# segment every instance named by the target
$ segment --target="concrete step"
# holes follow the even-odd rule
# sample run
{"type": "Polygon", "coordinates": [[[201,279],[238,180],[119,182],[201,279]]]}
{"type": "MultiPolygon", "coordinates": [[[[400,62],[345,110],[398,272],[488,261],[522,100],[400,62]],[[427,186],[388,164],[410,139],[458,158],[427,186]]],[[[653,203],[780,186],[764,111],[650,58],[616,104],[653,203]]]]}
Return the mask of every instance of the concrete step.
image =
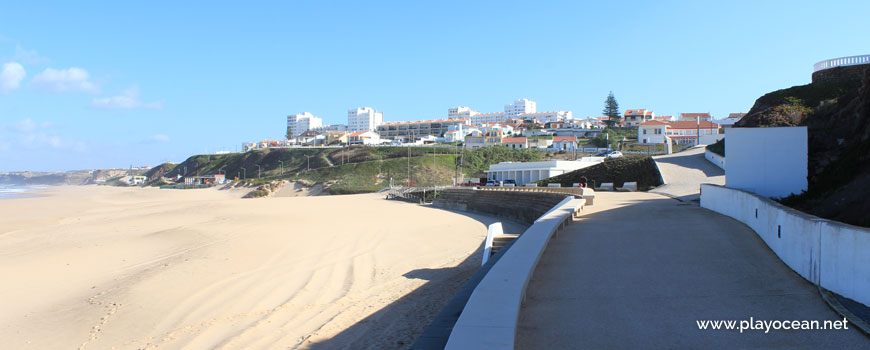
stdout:
{"type": "Polygon", "coordinates": [[[493,238],[493,243],[491,253],[492,255],[496,254],[499,250],[514,240],[519,237],[519,234],[503,234],[493,238]]]}

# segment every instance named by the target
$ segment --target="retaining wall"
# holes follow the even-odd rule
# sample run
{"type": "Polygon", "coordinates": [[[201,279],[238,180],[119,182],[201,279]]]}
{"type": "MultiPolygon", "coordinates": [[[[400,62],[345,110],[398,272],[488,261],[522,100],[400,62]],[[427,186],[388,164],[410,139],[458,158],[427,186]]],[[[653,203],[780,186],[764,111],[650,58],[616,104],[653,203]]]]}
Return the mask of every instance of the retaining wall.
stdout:
{"type": "Polygon", "coordinates": [[[725,157],[722,156],[716,153],[709,150],[705,150],[705,158],[712,163],[718,167],[724,170],[725,170],[725,157]]]}
{"type": "Polygon", "coordinates": [[[863,78],[866,70],[870,68],[870,64],[864,64],[862,65],[857,65],[836,67],[817,71],[812,74],[812,83],[835,83],[859,80],[863,78]]]}
{"type": "Polygon", "coordinates": [[[433,203],[434,206],[449,209],[480,212],[515,220],[527,224],[531,224],[543,214],[565,199],[566,194],[562,193],[519,191],[484,190],[470,189],[447,189],[442,192],[433,203]]]}
{"type": "Polygon", "coordinates": [[[701,184],[701,206],[733,218],[744,223],[755,231],[758,235],[783,262],[807,280],[828,290],[866,305],[870,307],[870,242],[870,229],[845,224],[816,217],[784,206],[763,196],[742,190],[707,184],[701,184]]]}

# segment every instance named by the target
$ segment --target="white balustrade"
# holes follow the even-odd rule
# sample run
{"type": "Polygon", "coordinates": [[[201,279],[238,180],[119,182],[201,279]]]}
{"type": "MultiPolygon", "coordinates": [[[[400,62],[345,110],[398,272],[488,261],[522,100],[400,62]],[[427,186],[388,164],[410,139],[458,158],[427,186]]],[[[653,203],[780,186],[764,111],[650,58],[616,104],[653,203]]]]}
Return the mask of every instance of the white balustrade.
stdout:
{"type": "Polygon", "coordinates": [[[839,58],[831,59],[819,62],[814,65],[814,72],[837,67],[860,65],[866,64],[870,64],[870,55],[862,55],[858,56],[844,57],[839,58]]]}

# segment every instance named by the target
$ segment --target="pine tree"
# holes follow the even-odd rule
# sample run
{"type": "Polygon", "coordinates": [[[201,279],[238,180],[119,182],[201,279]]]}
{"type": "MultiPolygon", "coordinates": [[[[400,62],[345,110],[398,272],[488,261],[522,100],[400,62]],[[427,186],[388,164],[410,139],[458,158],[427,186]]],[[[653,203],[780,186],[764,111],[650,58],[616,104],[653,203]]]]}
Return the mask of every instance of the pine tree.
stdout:
{"type": "Polygon", "coordinates": [[[605,102],[605,106],[603,112],[604,116],[608,117],[607,121],[605,121],[608,127],[612,127],[617,124],[621,121],[618,103],[615,98],[611,90],[605,102]]]}

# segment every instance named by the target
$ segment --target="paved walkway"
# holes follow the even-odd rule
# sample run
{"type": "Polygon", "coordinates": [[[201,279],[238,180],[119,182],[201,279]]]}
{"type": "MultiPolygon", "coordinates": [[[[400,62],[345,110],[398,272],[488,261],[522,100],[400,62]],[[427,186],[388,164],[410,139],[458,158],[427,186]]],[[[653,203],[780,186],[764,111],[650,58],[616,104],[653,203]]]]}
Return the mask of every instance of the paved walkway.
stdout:
{"type": "Polygon", "coordinates": [[[658,165],[666,184],[649,192],[664,194],[685,201],[697,200],[700,196],[700,184],[709,183],[721,185],[725,185],[725,171],[711,163],[704,158],[705,147],[699,147],[673,154],[653,157],[658,165]]]}
{"type": "Polygon", "coordinates": [[[598,193],[594,206],[586,207],[582,217],[559,233],[549,245],[531,281],[521,314],[516,342],[518,349],[646,349],[683,348],[688,349],[777,348],[781,349],[870,348],[870,338],[851,327],[847,330],[772,330],[766,334],[762,331],[699,330],[695,320],[820,320],[842,319],[823,302],[815,287],[793,272],[776,257],[751,229],[735,220],[693,205],[650,193],[598,193]]]}

